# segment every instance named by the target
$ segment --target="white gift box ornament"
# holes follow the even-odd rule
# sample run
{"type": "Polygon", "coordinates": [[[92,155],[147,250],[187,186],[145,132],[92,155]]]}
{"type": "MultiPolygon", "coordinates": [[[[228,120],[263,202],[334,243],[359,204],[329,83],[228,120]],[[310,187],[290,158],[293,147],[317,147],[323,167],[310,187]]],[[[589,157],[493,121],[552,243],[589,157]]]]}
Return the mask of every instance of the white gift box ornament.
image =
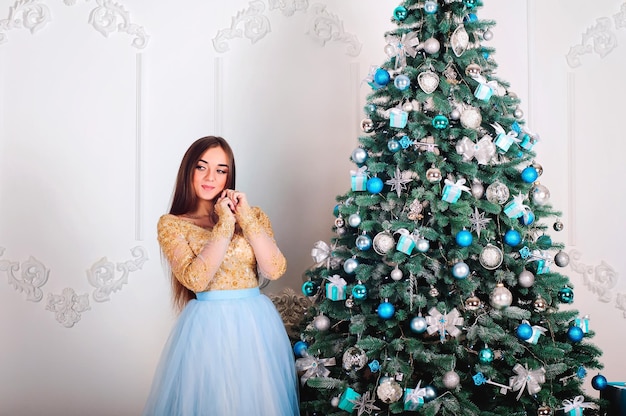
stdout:
{"type": "Polygon", "coordinates": [[[399,128],[403,128],[407,126],[408,120],[408,112],[398,108],[394,108],[390,110],[389,120],[390,118],[390,127],[399,128]]]}
{"type": "Polygon", "coordinates": [[[512,130],[506,133],[503,127],[499,123],[495,123],[490,125],[494,128],[496,135],[495,145],[504,153],[509,150],[510,146],[514,143],[519,143],[521,139],[518,139],[518,133],[512,130]]]}
{"type": "Polygon", "coordinates": [[[449,179],[445,179],[445,184],[442,195],[442,200],[451,203],[456,203],[460,197],[462,192],[465,191],[471,193],[470,188],[464,185],[466,181],[463,177],[455,182],[449,179]]]}
{"type": "Polygon", "coordinates": [[[347,282],[340,275],[334,275],[327,278],[328,282],[327,282],[325,287],[326,293],[327,298],[334,301],[343,300],[347,298],[346,290],[347,282]]]}
{"type": "Polygon", "coordinates": [[[363,166],[356,170],[351,170],[351,187],[352,191],[365,191],[368,178],[367,172],[367,166],[363,166]]]}

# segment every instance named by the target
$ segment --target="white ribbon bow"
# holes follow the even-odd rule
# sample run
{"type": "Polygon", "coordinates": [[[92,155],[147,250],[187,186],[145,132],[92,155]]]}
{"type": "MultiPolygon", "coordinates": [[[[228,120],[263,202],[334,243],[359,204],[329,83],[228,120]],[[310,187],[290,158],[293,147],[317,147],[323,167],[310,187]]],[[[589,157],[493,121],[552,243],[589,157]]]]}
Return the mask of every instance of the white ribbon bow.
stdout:
{"type": "Polygon", "coordinates": [[[458,188],[462,191],[466,192],[471,193],[471,191],[469,187],[463,185],[467,182],[466,181],[465,177],[460,179],[455,182],[453,180],[446,178],[444,181],[445,185],[448,185],[452,187],[458,188]]]}
{"type": "Polygon", "coordinates": [[[366,176],[367,166],[363,166],[355,170],[350,170],[351,176],[366,176]]]}
{"type": "Polygon", "coordinates": [[[347,282],[339,275],[336,274],[334,275],[326,278],[332,286],[341,287],[347,286],[347,282]]]}
{"type": "Polygon", "coordinates": [[[479,74],[472,74],[471,77],[475,80],[481,84],[488,86],[493,92],[496,96],[501,96],[502,94],[500,90],[498,82],[494,80],[490,81],[487,81],[485,77],[479,74]]]}
{"type": "Polygon", "coordinates": [[[459,336],[462,332],[457,326],[462,326],[464,322],[464,318],[460,314],[456,308],[446,315],[442,314],[434,307],[429,310],[429,315],[425,318],[428,326],[427,331],[429,335],[439,332],[440,336],[440,341],[444,342],[446,333],[453,337],[459,336]]]}
{"type": "Polygon", "coordinates": [[[404,33],[400,39],[396,36],[387,36],[385,41],[394,48],[395,62],[395,69],[397,70],[406,66],[406,56],[408,55],[414,58],[417,53],[418,47],[420,43],[416,32],[404,33]]]}
{"type": "Polygon", "coordinates": [[[506,132],[502,126],[498,123],[493,123],[495,124],[491,124],[491,125],[494,129],[497,135],[501,134],[505,134],[507,136],[513,141],[518,143],[521,142],[521,139],[518,139],[518,134],[514,131],[512,130],[507,133],[506,132]]]}
{"type": "Polygon", "coordinates": [[[528,393],[532,395],[537,394],[541,389],[540,383],[545,383],[545,369],[542,367],[535,370],[529,370],[527,365],[523,366],[520,364],[516,364],[513,369],[517,376],[510,377],[509,384],[513,391],[519,391],[517,398],[518,401],[526,388],[528,393]]]}
{"type": "Polygon", "coordinates": [[[471,161],[474,157],[479,164],[486,165],[488,164],[496,153],[496,146],[494,145],[490,136],[486,135],[476,143],[467,137],[463,137],[456,145],[456,150],[458,154],[462,155],[465,161],[471,161]]]}
{"type": "Polygon", "coordinates": [[[300,378],[301,384],[304,385],[309,378],[322,377],[327,377],[331,372],[324,366],[332,366],[336,365],[336,358],[332,358],[320,359],[306,354],[305,357],[297,359],[295,364],[297,372],[306,371],[300,378]]]}
{"type": "Polygon", "coordinates": [[[566,414],[572,410],[582,408],[596,409],[600,408],[594,403],[588,402],[584,402],[584,396],[580,395],[574,398],[574,400],[563,400],[562,404],[564,407],[562,408],[566,414]]]}
{"type": "Polygon", "coordinates": [[[420,388],[421,384],[421,380],[420,380],[417,385],[415,389],[409,394],[405,397],[405,403],[410,402],[415,405],[420,404],[420,398],[424,399],[427,393],[426,389],[424,388],[420,388]]]}

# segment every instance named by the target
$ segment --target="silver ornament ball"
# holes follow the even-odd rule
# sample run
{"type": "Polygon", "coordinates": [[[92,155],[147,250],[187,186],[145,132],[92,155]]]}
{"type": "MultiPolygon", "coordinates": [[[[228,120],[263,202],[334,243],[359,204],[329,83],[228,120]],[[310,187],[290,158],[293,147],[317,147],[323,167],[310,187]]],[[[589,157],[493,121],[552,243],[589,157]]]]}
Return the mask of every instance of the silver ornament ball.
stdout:
{"type": "Polygon", "coordinates": [[[339,397],[333,397],[330,402],[332,406],[336,408],[339,405],[340,401],[339,397]]]}
{"type": "Polygon", "coordinates": [[[361,224],[361,218],[359,214],[351,214],[348,218],[348,223],[351,227],[356,228],[361,224]]]}
{"type": "Polygon", "coordinates": [[[389,378],[378,385],[376,392],[378,397],[385,403],[389,404],[397,401],[401,398],[403,394],[403,390],[401,386],[394,380],[389,378]]]}
{"type": "Polygon", "coordinates": [[[485,30],[483,33],[483,39],[487,41],[489,41],[493,39],[493,32],[489,30],[485,30]]]}
{"type": "Polygon", "coordinates": [[[502,250],[492,244],[488,244],[488,245],[484,247],[479,256],[479,261],[484,268],[489,270],[493,270],[499,267],[502,263],[503,259],[503,255],[502,250]]]}
{"type": "Polygon", "coordinates": [[[428,38],[424,43],[424,51],[428,53],[429,54],[434,54],[438,52],[439,52],[441,46],[439,41],[437,39],[433,38],[428,38]]]}
{"type": "Polygon", "coordinates": [[[492,292],[490,296],[490,304],[496,309],[502,309],[511,305],[513,298],[512,294],[502,283],[498,283],[496,287],[492,292]]]}
{"type": "Polygon", "coordinates": [[[457,387],[458,386],[460,382],[460,378],[458,374],[454,371],[447,371],[443,376],[443,380],[442,380],[445,387],[449,389],[453,389],[457,387]]]}
{"type": "Polygon", "coordinates": [[[524,288],[528,288],[532,286],[533,285],[535,281],[535,277],[533,273],[527,270],[523,270],[518,276],[518,282],[520,286],[524,288]]]}
{"type": "Polygon", "coordinates": [[[450,114],[450,119],[455,120],[459,120],[461,116],[461,112],[457,109],[453,109],[450,114]]]}
{"type": "Polygon", "coordinates": [[[418,252],[423,253],[427,252],[430,248],[430,243],[428,240],[421,238],[416,242],[416,248],[418,252]]]}
{"type": "Polygon", "coordinates": [[[322,314],[316,316],[313,321],[313,324],[316,329],[321,332],[327,331],[330,327],[330,319],[326,316],[322,314]]]}
{"type": "Polygon", "coordinates": [[[560,251],[555,255],[555,264],[560,267],[566,267],[569,263],[569,256],[566,252],[560,251]]]}
{"type": "Polygon", "coordinates": [[[367,356],[364,350],[358,347],[353,346],[347,349],[344,353],[342,359],[342,363],[343,367],[346,371],[355,370],[359,370],[363,368],[367,363],[367,356]]]}
{"type": "Polygon", "coordinates": [[[398,268],[396,267],[391,271],[390,276],[394,281],[398,281],[402,280],[403,276],[403,272],[398,268]]]}
{"type": "Polygon", "coordinates": [[[474,180],[471,186],[471,192],[475,199],[481,199],[484,195],[485,191],[484,187],[482,183],[476,180],[474,180]]]}
{"type": "Polygon", "coordinates": [[[381,232],[376,235],[373,240],[373,248],[378,254],[383,255],[387,253],[392,250],[395,246],[395,241],[391,233],[384,231],[386,232],[381,232]]]}
{"type": "Polygon", "coordinates": [[[524,116],[524,112],[518,106],[514,111],[514,113],[513,114],[516,119],[522,119],[524,116]]]}
{"type": "Polygon", "coordinates": [[[428,326],[427,322],[425,318],[421,316],[418,316],[413,318],[410,322],[410,328],[412,332],[420,334],[426,331],[428,326]]]}
{"type": "Polygon", "coordinates": [[[489,202],[496,203],[501,205],[506,203],[508,201],[510,194],[508,187],[501,182],[497,181],[488,186],[486,190],[486,197],[489,202]]]}
{"type": "Polygon", "coordinates": [[[548,203],[550,199],[550,193],[549,189],[545,186],[537,182],[531,189],[531,198],[533,202],[538,205],[544,205],[548,203]]]}

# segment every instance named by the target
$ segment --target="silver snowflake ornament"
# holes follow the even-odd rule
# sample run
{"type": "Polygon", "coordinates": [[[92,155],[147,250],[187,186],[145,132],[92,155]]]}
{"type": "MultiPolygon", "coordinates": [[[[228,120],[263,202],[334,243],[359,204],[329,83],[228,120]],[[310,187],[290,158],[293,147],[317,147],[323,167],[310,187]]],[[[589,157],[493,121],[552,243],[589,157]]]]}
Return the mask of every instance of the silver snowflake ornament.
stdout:
{"type": "Polygon", "coordinates": [[[479,213],[477,207],[475,207],[474,212],[470,216],[471,227],[471,231],[476,231],[479,238],[480,237],[481,231],[486,229],[487,224],[492,220],[489,218],[485,218],[485,213],[479,213]]]}
{"type": "Polygon", "coordinates": [[[394,177],[386,181],[385,184],[390,185],[392,191],[396,191],[398,197],[400,197],[403,190],[406,190],[407,188],[406,184],[412,181],[413,172],[409,171],[400,171],[398,167],[396,169],[394,177]]]}
{"type": "Polygon", "coordinates": [[[354,410],[357,410],[357,415],[360,416],[364,413],[371,414],[375,410],[382,410],[374,405],[375,398],[370,398],[370,392],[368,391],[358,398],[350,401],[354,403],[354,410]]]}

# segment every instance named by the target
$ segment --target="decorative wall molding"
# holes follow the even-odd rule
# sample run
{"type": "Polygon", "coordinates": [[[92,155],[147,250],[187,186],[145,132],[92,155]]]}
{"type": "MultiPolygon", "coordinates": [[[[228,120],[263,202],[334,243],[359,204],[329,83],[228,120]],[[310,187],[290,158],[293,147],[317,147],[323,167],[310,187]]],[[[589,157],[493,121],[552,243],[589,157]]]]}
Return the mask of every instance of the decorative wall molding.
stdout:
{"type": "MultiPolygon", "coordinates": [[[[105,257],[93,264],[87,271],[87,279],[90,285],[96,288],[93,293],[93,299],[97,302],[109,301],[111,293],[121,290],[124,285],[128,283],[128,277],[130,273],[140,270],[148,259],[147,251],[144,247],[137,246],[131,249],[131,253],[134,259],[114,264],[105,257]],[[121,273],[119,277],[115,277],[115,270],[121,273]]],[[[42,263],[31,256],[28,260],[21,262],[0,259],[0,272],[5,272],[8,277],[8,282],[17,292],[26,294],[26,300],[33,302],[40,302],[44,295],[42,288],[48,281],[50,270],[42,263]]],[[[65,288],[60,295],[48,293],[46,303],[46,309],[55,313],[56,320],[68,329],[72,327],[81,319],[81,313],[91,309],[89,303],[89,294],[78,295],[73,288],[65,288]]],[[[0,258],[4,253],[5,249],[0,246],[0,258]]]]}
{"type": "Polygon", "coordinates": [[[115,264],[104,257],[93,264],[87,272],[87,279],[90,285],[96,288],[92,294],[94,301],[99,302],[109,301],[111,293],[121,290],[123,286],[128,283],[128,277],[130,273],[140,270],[148,259],[147,252],[143,247],[138,246],[131,249],[132,256],[136,259],[115,264]],[[121,275],[117,278],[115,276],[115,270],[120,271],[121,275]]]}
{"type": "Polygon", "coordinates": [[[27,29],[33,34],[44,27],[51,19],[51,14],[49,9],[45,4],[41,4],[39,0],[17,0],[13,6],[9,8],[9,14],[7,19],[0,20],[0,45],[8,41],[7,31],[17,29],[27,29]]]}
{"type": "MultiPolygon", "coordinates": [[[[149,39],[143,27],[132,22],[129,13],[124,6],[111,0],[96,0],[97,6],[90,13],[88,21],[99,33],[106,37],[115,32],[125,33],[134,37],[130,45],[140,50],[146,47],[149,39]]],[[[7,31],[15,29],[27,29],[33,34],[42,28],[51,21],[51,13],[49,8],[43,0],[17,0],[13,6],[9,8],[9,18],[0,21],[0,44],[8,41],[7,31]]],[[[76,5],[76,0],[64,0],[65,6],[72,6],[76,5]]]]}
{"type": "MultiPolygon", "coordinates": [[[[44,264],[31,256],[29,259],[21,263],[16,261],[0,260],[0,270],[7,273],[9,285],[13,287],[17,292],[26,294],[26,300],[33,302],[38,302],[42,300],[44,292],[40,289],[45,285],[48,280],[50,271],[46,268],[44,264]]],[[[5,248],[0,247],[0,257],[4,254],[5,248]]]]}
{"type": "Polygon", "coordinates": [[[74,326],[81,318],[81,312],[90,310],[88,294],[77,295],[73,288],[64,288],[62,295],[48,294],[46,308],[46,309],[55,313],[55,319],[65,327],[70,328],[74,326]]]}
{"type": "Polygon", "coordinates": [[[569,52],[566,56],[567,63],[572,69],[582,65],[581,56],[586,54],[595,53],[603,58],[612,52],[618,45],[616,30],[626,28],[626,3],[623,3],[619,12],[610,17],[602,17],[596,19],[596,24],[588,28],[582,35],[582,41],[580,44],[571,46],[569,52]]]}
{"type": "MultiPolygon", "coordinates": [[[[307,13],[310,19],[306,33],[324,46],[329,42],[337,42],[347,44],[346,54],[350,56],[359,56],[362,46],[356,35],[344,31],[343,22],[338,16],[326,11],[326,5],[320,4],[314,4],[309,9],[308,0],[268,0],[270,10],[280,10],[284,16],[291,17],[297,12],[307,13]]],[[[240,11],[231,19],[231,27],[218,30],[213,42],[214,49],[221,54],[230,51],[229,40],[237,38],[247,38],[254,44],[272,31],[269,17],[265,15],[266,5],[263,0],[254,0],[249,3],[248,8],[240,11]]]]}
{"type": "Polygon", "coordinates": [[[615,302],[615,307],[622,310],[624,319],[626,317],[626,293],[615,293],[615,289],[620,279],[618,274],[614,268],[604,261],[599,264],[594,266],[585,264],[579,261],[583,257],[581,252],[575,249],[570,252],[570,261],[569,265],[572,270],[583,276],[583,282],[591,292],[597,295],[600,302],[606,303],[615,302]]]}

